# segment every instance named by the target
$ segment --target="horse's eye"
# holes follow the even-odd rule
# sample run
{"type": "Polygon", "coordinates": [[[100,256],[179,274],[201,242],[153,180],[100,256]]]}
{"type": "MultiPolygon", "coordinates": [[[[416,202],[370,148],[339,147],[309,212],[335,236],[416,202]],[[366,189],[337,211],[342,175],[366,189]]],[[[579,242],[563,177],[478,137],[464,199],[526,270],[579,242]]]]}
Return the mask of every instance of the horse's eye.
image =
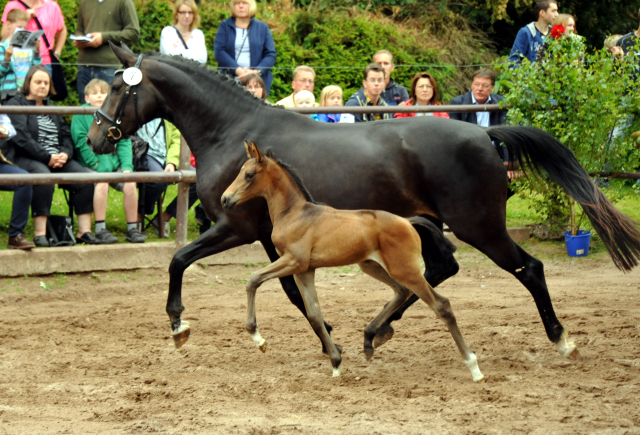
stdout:
{"type": "Polygon", "coordinates": [[[113,85],[111,88],[112,92],[118,92],[121,88],[121,86],[119,85],[113,85]]]}
{"type": "Polygon", "coordinates": [[[245,178],[248,180],[252,180],[254,178],[255,174],[256,173],[246,173],[245,178]]]}

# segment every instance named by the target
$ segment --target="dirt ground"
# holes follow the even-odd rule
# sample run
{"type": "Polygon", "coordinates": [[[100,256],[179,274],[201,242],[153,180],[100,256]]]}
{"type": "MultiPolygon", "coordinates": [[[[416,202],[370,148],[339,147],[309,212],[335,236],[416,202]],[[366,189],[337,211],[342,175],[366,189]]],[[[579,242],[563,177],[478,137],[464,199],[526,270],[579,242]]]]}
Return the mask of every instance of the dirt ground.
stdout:
{"type": "Polygon", "coordinates": [[[462,271],[439,288],[451,300],[461,330],[477,356],[487,383],[474,384],[445,327],[423,303],[415,304],[396,325],[396,335],[367,363],[362,352],[362,330],[391,296],[391,291],[352,267],[317,271],[317,287],[325,317],[335,328],[334,339],[344,347],[343,377],[331,378],[331,367],[308,323],[288,301],[277,282],[266,283],[258,292],[257,311],[261,333],[268,342],[266,355],[258,351],[244,327],[246,303],[244,281],[260,264],[197,267],[186,275],[183,291],[184,316],[192,326],[191,338],[179,351],[174,348],[165,307],[169,277],[165,270],[119,271],[0,280],[0,434],[168,433],[173,434],[493,434],[640,434],[640,271],[621,274],[603,254],[575,261],[545,260],[546,276],[558,316],[581,351],[582,361],[563,360],[548,341],[531,297],[520,284],[473,250],[458,253],[462,271]]]}

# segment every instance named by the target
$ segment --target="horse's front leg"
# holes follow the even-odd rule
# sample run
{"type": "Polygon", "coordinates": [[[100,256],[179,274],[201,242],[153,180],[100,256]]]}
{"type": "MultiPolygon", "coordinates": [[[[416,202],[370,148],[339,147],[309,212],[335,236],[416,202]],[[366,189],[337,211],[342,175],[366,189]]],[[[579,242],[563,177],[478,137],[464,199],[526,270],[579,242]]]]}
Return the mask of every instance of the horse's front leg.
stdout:
{"type": "Polygon", "coordinates": [[[187,267],[199,259],[251,242],[237,236],[231,227],[222,221],[217,223],[210,229],[198,237],[195,241],[179,250],[174,256],[169,267],[170,278],[169,291],[166,310],[171,322],[172,334],[176,348],[180,348],[189,338],[190,330],[188,323],[181,320],[181,314],[184,309],[181,300],[181,294],[183,274],[187,267]]]}
{"type": "MultiPolygon", "coordinates": [[[[297,307],[306,318],[308,318],[303,299],[296,283],[293,277],[289,275],[279,278],[282,287],[290,301],[297,307]]],[[[272,262],[277,261],[280,257],[277,253],[272,241],[271,240],[271,233],[269,230],[268,234],[261,236],[260,240],[267,254],[272,262]]],[[[329,334],[332,332],[333,327],[325,321],[324,323],[325,327],[329,334]]],[[[325,354],[329,354],[323,342],[322,347],[322,352],[325,354]]],[[[342,348],[340,345],[336,344],[337,349],[342,353],[342,348]]]]}
{"type": "Polygon", "coordinates": [[[289,276],[303,269],[298,262],[289,254],[286,254],[273,263],[256,272],[252,273],[246,285],[247,299],[247,316],[246,329],[252,337],[258,348],[264,353],[266,350],[266,340],[260,335],[256,318],[255,305],[255,297],[258,287],[263,283],[271,279],[285,276],[289,276]]]}

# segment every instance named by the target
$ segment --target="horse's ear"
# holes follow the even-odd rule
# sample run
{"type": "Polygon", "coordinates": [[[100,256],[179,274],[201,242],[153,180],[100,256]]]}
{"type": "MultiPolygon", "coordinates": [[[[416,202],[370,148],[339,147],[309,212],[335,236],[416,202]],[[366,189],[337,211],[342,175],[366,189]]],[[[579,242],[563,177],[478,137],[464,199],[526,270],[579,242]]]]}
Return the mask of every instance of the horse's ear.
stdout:
{"type": "Polygon", "coordinates": [[[116,45],[109,41],[110,48],[118,58],[123,64],[124,66],[129,67],[134,66],[137,59],[137,56],[128,48],[126,44],[122,43],[120,48],[116,45]]]}
{"type": "Polygon", "coordinates": [[[263,155],[253,141],[252,142],[252,146],[258,163],[262,162],[262,159],[263,155]]]}
{"type": "Polygon", "coordinates": [[[251,145],[245,140],[244,139],[244,143],[246,150],[247,156],[249,159],[253,158],[253,151],[251,145]]]}

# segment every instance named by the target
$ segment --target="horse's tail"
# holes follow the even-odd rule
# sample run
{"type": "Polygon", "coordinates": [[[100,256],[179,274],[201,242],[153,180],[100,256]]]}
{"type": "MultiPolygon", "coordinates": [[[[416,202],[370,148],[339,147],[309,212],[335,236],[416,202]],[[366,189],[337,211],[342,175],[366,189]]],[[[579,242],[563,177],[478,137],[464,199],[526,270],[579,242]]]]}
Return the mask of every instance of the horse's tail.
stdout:
{"type": "Polygon", "coordinates": [[[591,223],[605,245],[617,267],[625,272],[636,266],[640,257],[640,234],[637,223],[617,210],[597,187],[569,149],[551,135],[537,128],[521,126],[500,126],[485,129],[491,139],[503,142],[507,148],[511,160],[519,162],[524,172],[531,168],[534,176],[542,178],[542,170],[578,203],[582,206],[591,223]]]}
{"type": "Polygon", "coordinates": [[[442,231],[431,221],[421,216],[415,216],[407,219],[414,226],[418,225],[427,228],[431,236],[432,241],[441,254],[443,259],[444,258],[450,257],[457,249],[444,235],[442,231]]]}

